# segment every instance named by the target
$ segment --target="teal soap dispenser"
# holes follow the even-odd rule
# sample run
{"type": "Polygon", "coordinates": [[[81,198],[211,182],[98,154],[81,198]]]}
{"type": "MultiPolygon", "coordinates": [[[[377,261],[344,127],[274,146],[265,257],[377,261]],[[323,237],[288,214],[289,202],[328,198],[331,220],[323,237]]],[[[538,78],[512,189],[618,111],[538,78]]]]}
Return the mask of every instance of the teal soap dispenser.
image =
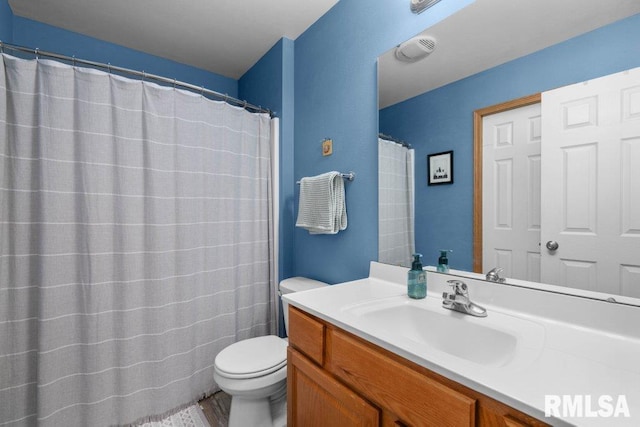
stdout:
{"type": "Polygon", "coordinates": [[[437,270],[438,272],[447,273],[449,272],[449,267],[448,263],[447,252],[454,252],[451,250],[440,250],[440,256],[438,260],[437,270]]]}
{"type": "Polygon", "coordinates": [[[427,286],[426,279],[426,272],[422,269],[421,259],[422,255],[418,253],[413,254],[414,259],[412,263],[412,267],[408,274],[408,297],[415,299],[422,299],[426,297],[427,286]]]}

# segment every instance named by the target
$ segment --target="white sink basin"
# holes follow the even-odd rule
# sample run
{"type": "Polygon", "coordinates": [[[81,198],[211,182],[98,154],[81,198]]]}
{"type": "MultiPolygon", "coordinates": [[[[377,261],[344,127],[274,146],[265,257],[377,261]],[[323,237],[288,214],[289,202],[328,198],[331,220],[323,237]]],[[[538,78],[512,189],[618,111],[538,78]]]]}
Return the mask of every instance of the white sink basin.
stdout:
{"type": "Polygon", "coordinates": [[[393,335],[422,345],[431,354],[439,352],[487,367],[500,367],[529,359],[542,348],[544,333],[542,326],[530,321],[498,312],[491,312],[483,319],[441,308],[441,302],[431,298],[424,300],[411,300],[405,296],[401,296],[366,302],[343,308],[344,313],[355,317],[360,324],[372,331],[393,335]]]}

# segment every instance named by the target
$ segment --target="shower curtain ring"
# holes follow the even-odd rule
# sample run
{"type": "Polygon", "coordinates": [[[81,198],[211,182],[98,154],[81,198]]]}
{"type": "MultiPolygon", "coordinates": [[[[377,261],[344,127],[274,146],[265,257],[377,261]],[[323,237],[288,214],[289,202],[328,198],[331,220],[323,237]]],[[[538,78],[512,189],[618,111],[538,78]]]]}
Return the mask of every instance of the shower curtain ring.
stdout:
{"type": "Polygon", "coordinates": [[[35,54],[35,59],[38,60],[39,58],[39,48],[35,48],[34,52],[35,54]]]}

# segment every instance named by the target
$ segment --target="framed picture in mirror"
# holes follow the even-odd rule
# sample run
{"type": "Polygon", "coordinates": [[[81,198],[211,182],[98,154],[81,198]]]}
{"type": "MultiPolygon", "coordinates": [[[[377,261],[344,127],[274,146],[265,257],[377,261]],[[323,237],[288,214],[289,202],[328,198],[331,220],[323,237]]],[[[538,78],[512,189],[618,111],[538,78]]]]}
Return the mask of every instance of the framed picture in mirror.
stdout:
{"type": "Polygon", "coordinates": [[[428,185],[452,184],[454,181],[454,175],[453,150],[444,152],[427,155],[427,165],[428,185]]]}

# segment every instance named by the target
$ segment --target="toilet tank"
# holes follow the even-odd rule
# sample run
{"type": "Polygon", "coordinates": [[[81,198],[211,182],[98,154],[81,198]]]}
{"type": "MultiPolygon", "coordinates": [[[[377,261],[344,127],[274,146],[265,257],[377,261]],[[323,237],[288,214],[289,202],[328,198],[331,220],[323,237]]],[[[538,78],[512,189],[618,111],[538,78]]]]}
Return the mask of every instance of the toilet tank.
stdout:
{"type": "MultiPolygon", "coordinates": [[[[279,285],[279,291],[280,295],[314,289],[326,286],[330,286],[327,283],[303,277],[292,277],[281,281],[279,285]]],[[[288,304],[286,301],[282,300],[285,328],[288,335],[288,304]]]]}

